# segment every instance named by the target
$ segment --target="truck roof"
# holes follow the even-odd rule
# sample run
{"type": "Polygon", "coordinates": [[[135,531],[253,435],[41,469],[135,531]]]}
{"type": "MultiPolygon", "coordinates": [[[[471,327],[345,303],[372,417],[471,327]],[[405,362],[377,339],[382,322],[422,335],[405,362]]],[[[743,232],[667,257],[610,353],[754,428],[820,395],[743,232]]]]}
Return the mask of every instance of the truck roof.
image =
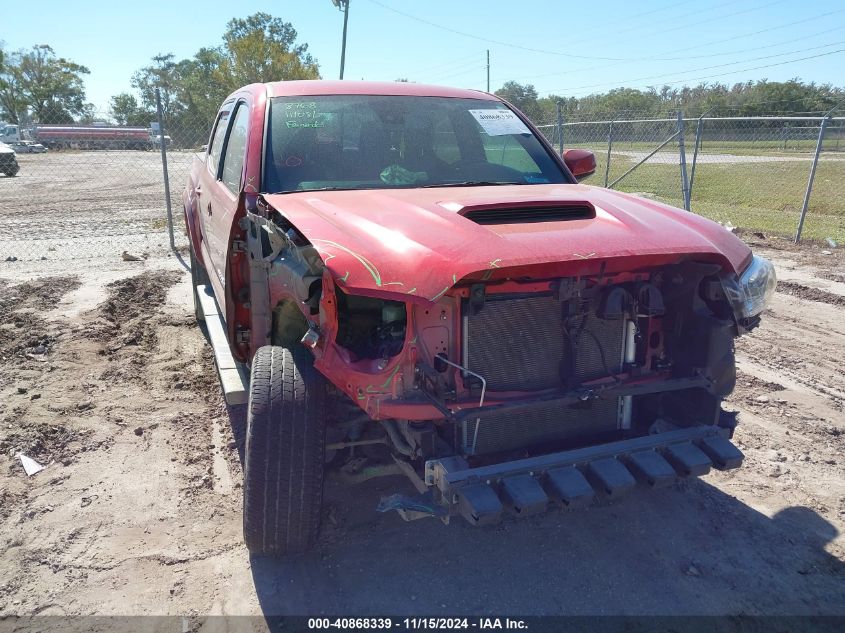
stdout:
{"type": "Polygon", "coordinates": [[[404,82],[382,82],[338,80],[298,80],[290,81],[273,82],[265,84],[268,97],[289,96],[348,95],[383,95],[426,96],[479,99],[488,100],[498,100],[497,97],[481,91],[423,84],[404,82]]]}

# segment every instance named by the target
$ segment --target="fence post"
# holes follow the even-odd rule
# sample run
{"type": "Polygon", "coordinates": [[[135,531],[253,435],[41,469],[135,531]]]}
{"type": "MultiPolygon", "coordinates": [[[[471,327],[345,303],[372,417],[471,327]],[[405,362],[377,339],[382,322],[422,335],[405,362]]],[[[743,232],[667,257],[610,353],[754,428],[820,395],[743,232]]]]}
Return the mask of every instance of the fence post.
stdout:
{"type": "Polygon", "coordinates": [[[559,101],[557,104],[557,125],[559,145],[559,151],[562,155],[564,150],[563,131],[563,122],[562,107],[559,101]]]}
{"type": "Polygon", "coordinates": [[[604,181],[604,187],[607,187],[609,178],[609,172],[611,160],[611,153],[613,137],[613,132],[614,122],[612,119],[609,126],[608,143],[606,165],[604,181]]]}
{"type": "Polygon", "coordinates": [[[159,137],[158,141],[160,149],[161,155],[163,174],[165,198],[167,215],[167,223],[169,235],[169,241],[171,250],[175,251],[175,243],[171,200],[165,138],[165,130],[163,118],[163,112],[159,88],[156,88],[155,93],[156,99],[157,117],[159,129],[159,137]]]}
{"type": "Polygon", "coordinates": [[[687,171],[684,140],[684,124],[683,113],[680,109],[677,114],[678,137],[679,147],[679,156],[681,172],[681,184],[685,210],[690,211],[690,196],[689,185],[687,175],[687,171]]]}
{"type": "Polygon", "coordinates": [[[697,158],[700,148],[703,120],[704,114],[702,114],[697,121],[693,160],[692,163],[689,180],[689,188],[690,208],[691,206],[691,197],[693,189],[697,163],[697,158]]]}
{"type": "Polygon", "coordinates": [[[813,161],[810,172],[807,187],[805,193],[798,225],[794,241],[797,244],[800,240],[803,227],[810,199],[815,174],[823,143],[826,128],[829,118],[829,114],[822,119],[813,161]]]}

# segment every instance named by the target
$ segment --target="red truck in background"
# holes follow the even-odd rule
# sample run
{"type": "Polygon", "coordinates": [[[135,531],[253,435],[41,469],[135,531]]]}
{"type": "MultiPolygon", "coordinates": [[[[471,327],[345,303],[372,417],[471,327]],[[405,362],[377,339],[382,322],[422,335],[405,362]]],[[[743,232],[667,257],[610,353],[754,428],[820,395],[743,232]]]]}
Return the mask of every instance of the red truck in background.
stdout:
{"type": "Polygon", "coordinates": [[[232,400],[248,393],[243,532],[249,549],[257,554],[282,555],[305,550],[318,531],[325,464],[355,455],[397,466],[414,484],[419,494],[386,496],[379,510],[397,509],[405,518],[461,516],[477,526],[498,521],[504,513],[524,517],[556,505],[575,508],[599,496],[615,498],[639,484],[658,488],[681,478],[739,466],[744,456],[730,441],[737,421],[720,406],[735,384],[734,338],[755,328],[776,284],[773,266],[716,223],[654,201],[577,183],[596,169],[592,153],[574,149],[559,155],[523,115],[496,96],[480,92],[406,83],[295,81],[245,86],[228,97],[219,111],[206,152],[196,155],[183,196],[197,317],[207,324],[225,391],[232,400]],[[236,361],[250,366],[248,386],[238,380],[236,361]]]}

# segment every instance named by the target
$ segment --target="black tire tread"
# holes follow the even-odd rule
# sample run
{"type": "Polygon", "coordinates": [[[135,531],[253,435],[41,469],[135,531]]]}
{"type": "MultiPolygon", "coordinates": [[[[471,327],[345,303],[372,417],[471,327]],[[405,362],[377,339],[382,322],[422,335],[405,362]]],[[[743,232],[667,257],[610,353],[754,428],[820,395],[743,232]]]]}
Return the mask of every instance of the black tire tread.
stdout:
{"type": "Polygon", "coordinates": [[[244,503],[244,538],[249,551],[254,554],[276,556],[300,553],[308,549],[318,532],[321,514],[324,461],[326,391],[323,377],[314,369],[311,354],[303,348],[290,349],[266,345],[258,350],[252,363],[246,437],[244,503]]]}

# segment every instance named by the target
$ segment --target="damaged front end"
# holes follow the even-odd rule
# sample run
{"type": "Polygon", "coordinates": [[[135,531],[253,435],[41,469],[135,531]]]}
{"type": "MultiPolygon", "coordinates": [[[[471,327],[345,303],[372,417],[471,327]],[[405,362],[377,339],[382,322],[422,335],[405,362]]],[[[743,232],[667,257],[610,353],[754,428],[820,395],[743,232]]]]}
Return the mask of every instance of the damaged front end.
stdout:
{"type": "Polygon", "coordinates": [[[381,442],[390,448],[392,458],[426,495],[421,499],[392,500],[385,508],[447,517],[458,513],[475,525],[496,521],[506,510],[520,516],[544,510],[550,503],[577,506],[599,496],[617,497],[638,483],[656,488],[681,477],[740,466],[743,456],[730,442],[736,418],[722,410],[721,403],[735,385],[734,338],[756,324],[774,286],[774,272],[756,257],[743,275],[728,274],[714,257],[688,257],[651,266],[638,260],[633,269],[595,257],[585,263],[507,268],[493,260],[489,269],[459,277],[435,296],[420,296],[411,284],[388,281],[369,259],[338,244],[310,240],[270,207],[263,216],[251,214],[253,263],[266,273],[271,318],[265,324],[268,340],[276,345],[305,344],[314,353],[315,365],[352,407],[338,423],[332,447],[353,449],[381,442]],[[349,274],[368,274],[378,281],[377,290],[348,288],[349,274]],[[357,266],[354,273],[332,264],[340,256],[357,266]]]}

